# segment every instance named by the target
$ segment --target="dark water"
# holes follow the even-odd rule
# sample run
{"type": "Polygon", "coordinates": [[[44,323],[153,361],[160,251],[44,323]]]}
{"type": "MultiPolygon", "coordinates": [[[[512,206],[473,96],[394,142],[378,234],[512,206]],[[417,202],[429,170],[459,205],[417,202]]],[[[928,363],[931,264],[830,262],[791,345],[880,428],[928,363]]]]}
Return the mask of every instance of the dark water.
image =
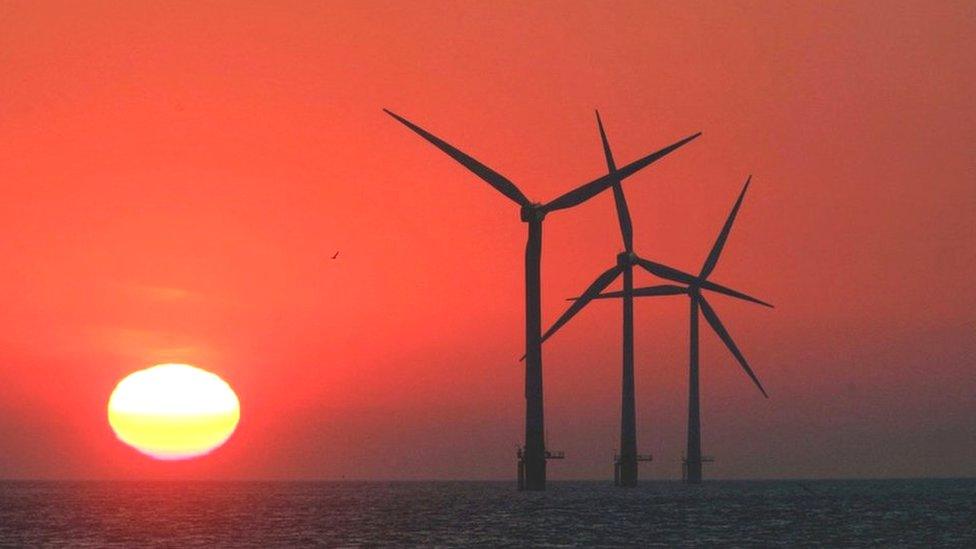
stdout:
{"type": "Polygon", "coordinates": [[[830,546],[943,546],[976,547],[976,479],[949,480],[709,482],[697,488],[669,482],[648,482],[633,490],[616,489],[603,483],[553,483],[547,493],[517,493],[511,483],[447,482],[365,483],[295,482],[0,482],[0,545],[22,547],[47,546],[133,547],[248,546],[443,546],[466,545],[497,546],[534,545],[557,546],[686,546],[690,545],[783,546],[822,544],[830,546]]]}

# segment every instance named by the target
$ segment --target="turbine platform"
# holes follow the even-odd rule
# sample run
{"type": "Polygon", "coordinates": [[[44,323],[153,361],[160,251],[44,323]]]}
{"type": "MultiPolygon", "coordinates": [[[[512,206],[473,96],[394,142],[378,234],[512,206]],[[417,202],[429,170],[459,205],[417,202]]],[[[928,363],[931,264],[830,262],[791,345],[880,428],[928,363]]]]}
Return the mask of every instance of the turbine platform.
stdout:
{"type": "MultiPolygon", "coordinates": [[[[682,482],[688,482],[688,466],[689,460],[684,455],[682,458],[682,482]]],[[[715,461],[715,458],[712,456],[702,456],[701,460],[700,460],[702,464],[707,463],[711,463],[715,461]]]]}
{"type": "MultiPolygon", "coordinates": [[[[526,477],[525,472],[525,453],[522,446],[517,446],[517,483],[519,492],[525,490],[526,477]]],[[[545,460],[550,460],[565,459],[565,451],[553,451],[545,450],[545,460]]]]}
{"type": "MultiPolygon", "coordinates": [[[[615,453],[613,462],[614,468],[614,486],[622,486],[621,477],[622,455],[615,453]]],[[[638,463],[643,462],[648,462],[653,461],[653,454],[637,454],[634,461],[638,463]]]]}

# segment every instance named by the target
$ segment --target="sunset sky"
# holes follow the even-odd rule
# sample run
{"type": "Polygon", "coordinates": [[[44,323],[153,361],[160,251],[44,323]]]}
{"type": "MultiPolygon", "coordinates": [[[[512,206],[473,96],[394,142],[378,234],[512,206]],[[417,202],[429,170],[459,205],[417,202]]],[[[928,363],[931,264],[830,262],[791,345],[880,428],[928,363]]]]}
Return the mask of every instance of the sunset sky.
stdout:
{"type": "MultiPolygon", "coordinates": [[[[514,180],[532,200],[546,201],[606,172],[593,109],[599,108],[620,165],[700,130],[704,136],[625,181],[639,255],[697,273],[748,173],[754,178],[713,279],[776,304],[771,310],[719,296],[711,300],[771,396],[764,400],[714,335],[702,327],[702,428],[710,478],[976,476],[976,9],[971,2],[748,3],[574,2],[315,3],[311,2],[2,2],[0,14],[0,478],[466,478],[512,480],[523,427],[523,225],[514,204],[381,111],[394,109],[514,180]],[[241,402],[240,425],[226,445],[204,459],[156,462],[117,441],[105,417],[108,397],[122,376],[160,362],[186,362],[217,373],[234,388],[241,402]]],[[[543,347],[548,445],[569,457],[550,466],[551,479],[608,478],[619,434],[620,303],[598,301],[581,313],[543,347]]],[[[643,478],[678,478],[687,416],[687,299],[639,300],[636,313],[638,447],[656,458],[641,468],[643,478]]],[[[547,327],[594,277],[611,266],[622,246],[610,192],[546,219],[543,254],[543,322],[547,327]]]]}

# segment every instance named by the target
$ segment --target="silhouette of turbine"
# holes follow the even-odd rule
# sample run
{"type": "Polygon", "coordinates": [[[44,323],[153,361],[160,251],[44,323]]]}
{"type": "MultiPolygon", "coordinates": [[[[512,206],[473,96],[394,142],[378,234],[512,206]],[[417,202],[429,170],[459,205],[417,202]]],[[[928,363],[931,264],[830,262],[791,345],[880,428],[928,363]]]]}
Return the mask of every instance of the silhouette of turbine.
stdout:
{"type": "Polygon", "coordinates": [[[524,451],[519,451],[519,489],[544,490],[546,483],[546,459],[552,456],[545,449],[541,344],[541,294],[540,281],[542,222],[548,213],[581,204],[620,181],[700,136],[699,132],[626,165],[614,173],[603,176],[570,191],[545,204],[531,202],[514,183],[475,159],[406,119],[384,108],[384,111],[451,157],[521,207],[520,217],[528,226],[528,236],[525,254],[526,351],[525,386],[526,410],[524,451]]]}
{"type": "MultiPolygon", "coordinates": [[[[737,360],[742,368],[767,399],[767,393],[714,310],[701,293],[702,288],[709,289],[708,277],[715,268],[751,180],[751,175],[747,181],[726,221],[703,266],[699,275],[690,279],[682,277],[670,279],[685,283],[685,286],[669,285],[660,285],[635,289],[631,293],[639,297],[687,294],[690,299],[690,341],[688,433],[685,463],[686,472],[685,477],[686,482],[694,484],[700,483],[702,479],[702,463],[700,418],[698,317],[700,309],[708,323],[737,360]]],[[[621,292],[607,292],[594,297],[598,299],[621,298],[627,299],[626,290],[621,292]]],[[[773,307],[769,303],[741,296],[736,296],[769,307],[773,307]]]]}

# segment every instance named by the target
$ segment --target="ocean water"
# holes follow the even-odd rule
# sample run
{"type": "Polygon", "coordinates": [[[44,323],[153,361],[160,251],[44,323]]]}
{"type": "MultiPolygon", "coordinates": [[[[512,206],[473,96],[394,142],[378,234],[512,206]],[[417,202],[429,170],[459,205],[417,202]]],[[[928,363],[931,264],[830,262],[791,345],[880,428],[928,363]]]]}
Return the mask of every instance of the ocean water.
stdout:
{"type": "Polygon", "coordinates": [[[937,480],[827,481],[713,481],[694,488],[675,482],[644,482],[636,489],[616,489],[603,482],[553,482],[546,493],[518,493],[509,482],[61,482],[17,481],[0,482],[0,547],[70,546],[77,547],[287,547],[317,545],[334,546],[724,546],[939,546],[976,547],[976,479],[937,480]]]}

